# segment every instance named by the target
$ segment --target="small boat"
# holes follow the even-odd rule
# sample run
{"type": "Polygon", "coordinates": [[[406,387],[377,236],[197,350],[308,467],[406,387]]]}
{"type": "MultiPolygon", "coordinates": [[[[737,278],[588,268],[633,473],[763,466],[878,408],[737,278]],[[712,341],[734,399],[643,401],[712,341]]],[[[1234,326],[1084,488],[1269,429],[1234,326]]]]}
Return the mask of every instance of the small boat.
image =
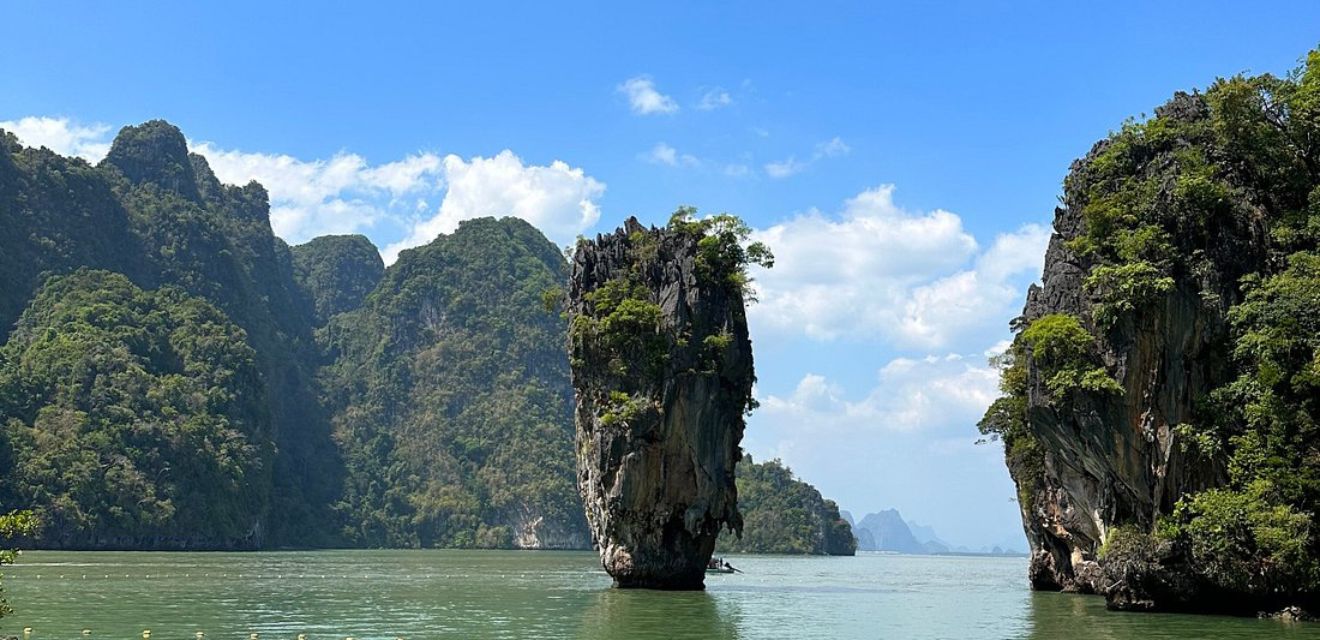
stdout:
{"type": "Polygon", "coordinates": [[[730,574],[735,573],[741,573],[741,571],[735,568],[730,564],[721,558],[712,558],[708,563],[706,569],[706,573],[730,574]]]}

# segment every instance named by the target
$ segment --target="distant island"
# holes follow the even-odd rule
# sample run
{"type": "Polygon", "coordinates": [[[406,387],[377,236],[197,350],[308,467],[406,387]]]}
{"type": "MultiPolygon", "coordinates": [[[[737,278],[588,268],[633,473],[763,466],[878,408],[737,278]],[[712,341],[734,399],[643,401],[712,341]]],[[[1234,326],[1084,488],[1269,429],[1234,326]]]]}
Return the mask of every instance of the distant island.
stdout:
{"type": "Polygon", "coordinates": [[[921,525],[911,520],[904,520],[897,509],[890,509],[865,515],[860,521],[854,522],[853,517],[848,511],[841,512],[841,516],[852,528],[857,540],[857,551],[863,551],[908,554],[990,556],[1026,556],[1021,551],[996,545],[973,550],[964,546],[953,546],[938,537],[933,527],[921,525]]]}
{"type": "Polygon", "coordinates": [[[745,526],[740,539],[727,532],[720,537],[716,551],[725,552],[829,555],[854,555],[858,545],[851,522],[842,515],[834,501],[823,498],[816,488],[796,478],[790,469],[777,460],[758,463],[746,454],[736,469],[739,504],[745,526]]]}

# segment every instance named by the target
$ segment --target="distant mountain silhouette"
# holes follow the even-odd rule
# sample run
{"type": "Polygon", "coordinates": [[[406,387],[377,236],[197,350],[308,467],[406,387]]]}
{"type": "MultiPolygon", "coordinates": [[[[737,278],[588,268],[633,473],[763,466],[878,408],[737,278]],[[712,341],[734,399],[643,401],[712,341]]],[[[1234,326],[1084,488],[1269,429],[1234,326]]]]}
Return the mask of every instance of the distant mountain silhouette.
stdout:
{"type": "MultiPolygon", "coordinates": [[[[857,550],[915,554],[964,554],[987,555],[1020,555],[1017,550],[1004,546],[984,546],[975,550],[961,545],[956,547],[940,538],[933,527],[904,519],[897,509],[890,509],[875,513],[867,514],[853,525],[853,531],[857,541],[857,550]]],[[[840,517],[850,522],[854,520],[848,511],[840,511],[840,517]]]]}

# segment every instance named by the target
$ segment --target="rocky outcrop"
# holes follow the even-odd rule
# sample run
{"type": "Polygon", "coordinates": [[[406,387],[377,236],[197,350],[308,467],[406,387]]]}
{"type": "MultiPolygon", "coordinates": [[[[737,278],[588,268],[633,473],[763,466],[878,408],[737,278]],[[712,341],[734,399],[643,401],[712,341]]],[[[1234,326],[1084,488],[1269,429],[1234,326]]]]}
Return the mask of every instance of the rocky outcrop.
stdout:
{"type": "MultiPolygon", "coordinates": [[[[1024,526],[1031,546],[1030,579],[1034,588],[1094,593],[1106,590],[1098,560],[1099,549],[1115,526],[1130,525],[1146,532],[1186,494],[1224,482],[1224,469],[1214,461],[1190,457],[1180,444],[1174,427],[1195,421],[1193,413],[1211,390],[1232,378],[1227,352],[1229,340],[1227,309],[1239,299],[1238,280],[1265,261],[1261,227],[1237,224],[1237,216],[1211,221],[1211,247],[1177,247],[1203,257],[1193,269],[1173,268],[1173,286],[1135,312],[1121,315],[1111,327],[1098,327],[1093,315],[1105,292],[1086,286],[1086,280],[1102,262],[1093,255],[1074,250],[1076,240],[1087,233],[1083,211],[1093,197],[1096,158],[1105,152],[1111,142],[1103,141],[1074,165],[1065,190],[1064,205],[1056,210],[1041,286],[1031,286],[1021,321],[1024,326],[1053,313],[1077,317],[1095,339],[1095,355],[1122,389],[1122,393],[1078,392],[1062,403],[1049,392],[1040,365],[1028,355],[1027,422],[1043,453],[1043,469],[1010,469],[1019,488],[1024,526]]],[[[1208,119],[1208,110],[1202,97],[1182,94],[1156,112],[1158,116],[1178,123],[1208,119]]],[[[1173,190],[1177,171],[1167,157],[1139,168],[1144,177],[1173,190]]]]}
{"type": "Polygon", "coordinates": [[[578,479],[588,521],[604,567],[619,587],[702,589],[705,568],[721,528],[741,529],[734,473],[754,376],[740,281],[724,261],[708,260],[699,245],[704,233],[681,227],[647,228],[630,218],[621,230],[578,244],[573,263],[568,300],[571,356],[576,405],[578,479]]]}

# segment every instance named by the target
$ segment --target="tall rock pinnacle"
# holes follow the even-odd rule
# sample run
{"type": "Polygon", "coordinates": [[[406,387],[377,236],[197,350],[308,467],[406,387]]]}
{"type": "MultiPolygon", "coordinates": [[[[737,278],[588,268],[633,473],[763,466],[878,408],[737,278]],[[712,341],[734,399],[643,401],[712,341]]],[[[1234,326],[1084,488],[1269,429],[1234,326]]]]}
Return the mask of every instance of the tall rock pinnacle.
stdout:
{"type": "Polygon", "coordinates": [[[754,377],[743,298],[747,255],[736,232],[681,217],[664,229],[645,228],[632,217],[617,232],[579,243],[573,263],[569,299],[571,361],[576,399],[577,455],[580,487],[587,516],[604,567],[619,587],[699,589],[704,587],[705,570],[721,528],[741,529],[734,474],[754,377]]]}

